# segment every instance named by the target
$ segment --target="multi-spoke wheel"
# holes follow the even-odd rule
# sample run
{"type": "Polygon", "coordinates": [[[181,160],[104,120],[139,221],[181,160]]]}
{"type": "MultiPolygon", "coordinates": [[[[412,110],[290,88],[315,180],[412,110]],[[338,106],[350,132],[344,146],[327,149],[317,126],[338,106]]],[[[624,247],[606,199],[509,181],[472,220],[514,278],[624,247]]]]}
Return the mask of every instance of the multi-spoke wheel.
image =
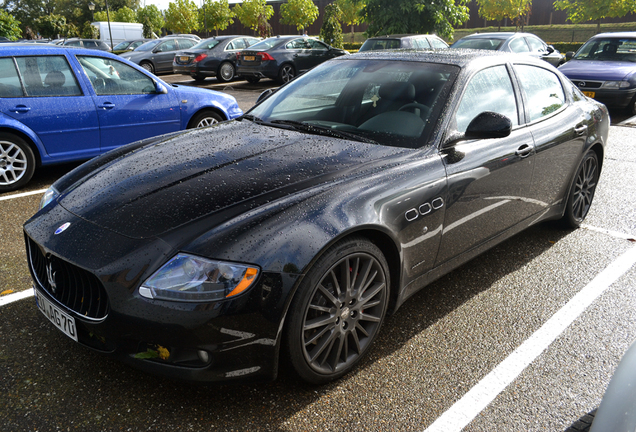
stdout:
{"type": "Polygon", "coordinates": [[[31,148],[24,140],[17,136],[9,133],[0,133],[0,192],[5,192],[18,189],[25,185],[31,178],[35,169],[35,157],[31,148]]]}
{"type": "Polygon", "coordinates": [[[314,383],[324,383],[344,375],[354,367],[368,350],[378,334],[386,312],[389,296],[389,272],[388,265],[381,251],[373,244],[363,239],[353,238],[336,244],[325,253],[306,275],[290,308],[290,316],[287,332],[287,343],[291,360],[295,369],[304,380],[314,383]]]}
{"type": "Polygon", "coordinates": [[[578,167],[569,195],[563,220],[569,227],[576,228],[580,225],[587,215],[591,206],[599,177],[599,167],[598,158],[594,150],[589,150],[578,167]]]}
{"type": "Polygon", "coordinates": [[[143,62],[139,64],[141,65],[140,66],[146,70],[151,73],[154,73],[154,67],[152,63],[148,62],[143,62]]]}
{"type": "Polygon", "coordinates": [[[295,70],[292,64],[285,64],[280,68],[278,76],[278,81],[280,84],[284,84],[290,81],[294,78],[295,74],[295,70]]]}
{"type": "Polygon", "coordinates": [[[235,76],[235,69],[231,62],[223,62],[219,67],[218,71],[216,76],[218,81],[223,83],[228,82],[233,80],[235,76]]]}
{"type": "Polygon", "coordinates": [[[193,117],[189,124],[188,128],[198,128],[212,125],[224,120],[218,113],[211,111],[203,111],[193,117]]]}

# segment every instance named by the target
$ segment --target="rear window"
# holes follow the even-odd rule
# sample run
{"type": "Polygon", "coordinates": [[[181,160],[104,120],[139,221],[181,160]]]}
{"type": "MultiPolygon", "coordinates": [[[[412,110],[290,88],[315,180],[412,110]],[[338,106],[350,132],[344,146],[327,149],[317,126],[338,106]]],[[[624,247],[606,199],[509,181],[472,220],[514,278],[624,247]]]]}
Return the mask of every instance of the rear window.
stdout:
{"type": "Polygon", "coordinates": [[[264,51],[270,49],[279,44],[283,42],[278,38],[270,38],[262,41],[251,46],[250,47],[251,50],[259,50],[264,51]]]}
{"type": "Polygon", "coordinates": [[[200,42],[193,47],[193,49],[206,49],[208,50],[212,49],[220,43],[222,41],[215,39],[207,39],[200,42]]]}

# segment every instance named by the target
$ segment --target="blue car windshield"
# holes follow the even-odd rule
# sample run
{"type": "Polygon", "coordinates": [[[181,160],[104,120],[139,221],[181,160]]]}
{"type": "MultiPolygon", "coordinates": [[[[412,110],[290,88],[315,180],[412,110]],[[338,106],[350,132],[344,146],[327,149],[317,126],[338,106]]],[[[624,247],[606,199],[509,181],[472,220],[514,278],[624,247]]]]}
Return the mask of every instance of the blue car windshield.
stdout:
{"type": "Polygon", "coordinates": [[[622,61],[625,62],[636,62],[636,38],[598,38],[589,40],[585,45],[579,49],[573,59],[582,60],[622,61]]]}

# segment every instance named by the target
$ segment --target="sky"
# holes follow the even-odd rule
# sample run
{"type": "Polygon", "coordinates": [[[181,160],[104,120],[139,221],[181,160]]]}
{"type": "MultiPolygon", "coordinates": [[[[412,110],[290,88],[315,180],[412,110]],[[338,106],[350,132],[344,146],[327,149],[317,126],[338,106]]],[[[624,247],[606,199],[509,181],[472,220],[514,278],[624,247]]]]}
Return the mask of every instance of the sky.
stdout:
{"type": "MultiPolygon", "coordinates": [[[[153,4],[160,10],[164,11],[168,9],[168,5],[172,0],[140,0],[140,6],[143,7],[153,4]]],[[[198,7],[202,7],[202,0],[192,0],[198,7]]],[[[240,3],[243,1],[241,0],[229,0],[229,4],[240,3]]]]}

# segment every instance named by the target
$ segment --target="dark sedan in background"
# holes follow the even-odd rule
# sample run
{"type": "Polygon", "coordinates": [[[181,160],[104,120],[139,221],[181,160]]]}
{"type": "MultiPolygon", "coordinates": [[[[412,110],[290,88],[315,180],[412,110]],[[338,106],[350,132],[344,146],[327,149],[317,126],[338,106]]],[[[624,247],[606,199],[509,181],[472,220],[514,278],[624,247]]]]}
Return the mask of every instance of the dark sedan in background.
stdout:
{"type": "Polygon", "coordinates": [[[144,43],[149,41],[152,39],[139,39],[135,40],[130,40],[121,42],[113,47],[112,52],[114,54],[121,54],[130,51],[132,51],[144,43]]]}
{"type": "Polygon", "coordinates": [[[622,32],[620,33],[605,33],[596,35],[586,42],[576,53],[566,53],[570,60],[558,69],[574,82],[583,93],[611,107],[623,109],[627,108],[632,115],[636,115],[636,32],[622,32]]]}
{"type": "Polygon", "coordinates": [[[529,33],[499,32],[495,33],[486,33],[470,35],[460,39],[452,44],[450,48],[479,49],[490,50],[523,54],[542,59],[555,66],[563,63],[564,59],[560,52],[550,45],[547,44],[537,36],[529,33]]]}
{"type": "Polygon", "coordinates": [[[339,57],[316,67],[268,96],[238,120],[129,145],[86,163],[56,182],[44,197],[41,210],[23,226],[37,304],[47,320],[74,341],[154,373],[190,380],[231,381],[276,378],[279,358],[287,358],[300,377],[312,383],[323,383],[348,373],[371,350],[387,312],[394,312],[418,290],[484,251],[532,225],[548,219],[561,219],[566,226],[579,227],[589,211],[602,167],[610,120],[605,106],[586,97],[550,64],[524,56],[457,50],[436,51],[378,51],[339,57]]]}
{"type": "Polygon", "coordinates": [[[254,37],[233,35],[235,36],[222,36],[210,38],[202,41],[188,50],[177,52],[174,57],[173,64],[173,73],[192,76],[197,81],[203,81],[207,77],[216,77],[219,82],[228,82],[234,79],[236,75],[236,66],[237,52],[257,43],[261,40],[254,37]]]}
{"type": "Polygon", "coordinates": [[[172,64],[174,59],[174,55],[180,50],[187,49],[198,43],[198,41],[189,37],[165,37],[159,39],[151,40],[139,46],[133,51],[128,52],[121,54],[121,57],[139,65],[151,73],[168,72],[172,72],[172,64]]]}
{"type": "Polygon", "coordinates": [[[258,82],[261,78],[265,77],[277,80],[281,85],[292,79],[298,74],[310,69],[332,58],[348,54],[345,50],[332,47],[316,39],[298,36],[276,36],[262,41],[239,53],[237,63],[237,74],[251,82],[258,82]]]}

